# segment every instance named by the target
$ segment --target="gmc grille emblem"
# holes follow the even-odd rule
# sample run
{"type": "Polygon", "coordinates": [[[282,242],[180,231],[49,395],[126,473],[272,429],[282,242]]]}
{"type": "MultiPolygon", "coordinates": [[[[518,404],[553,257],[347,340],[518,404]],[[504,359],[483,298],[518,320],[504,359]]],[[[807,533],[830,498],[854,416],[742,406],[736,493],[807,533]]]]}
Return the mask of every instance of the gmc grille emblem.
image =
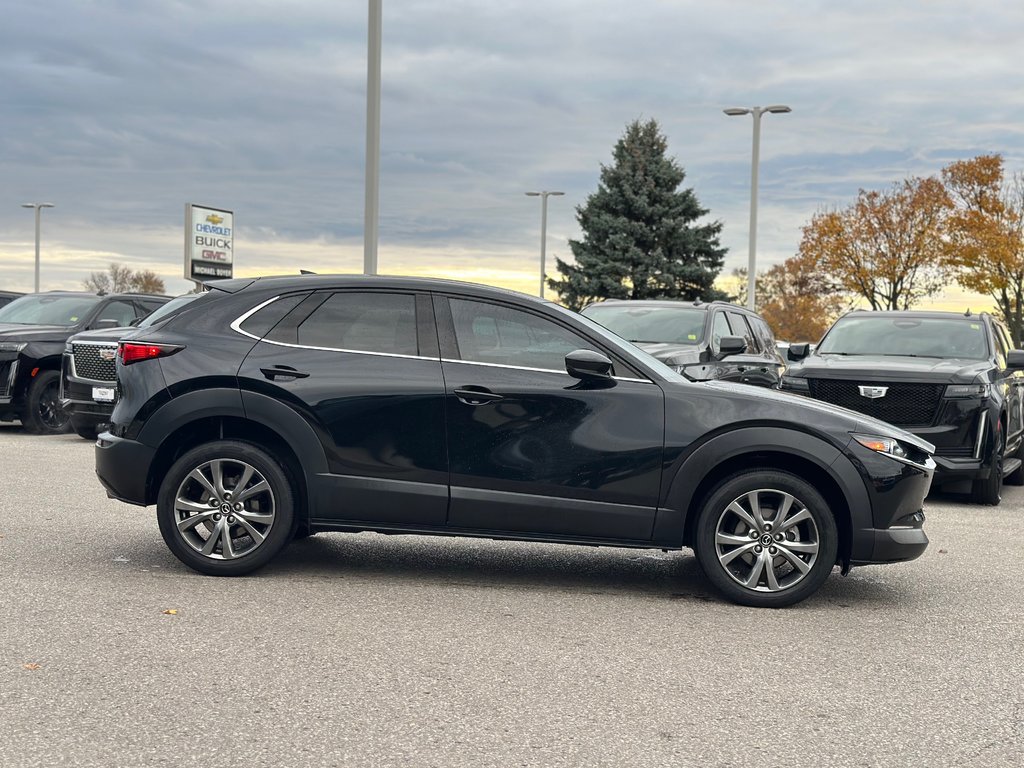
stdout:
{"type": "Polygon", "coordinates": [[[868,386],[862,385],[858,387],[860,395],[867,398],[875,399],[884,397],[887,393],[889,387],[875,386],[868,386]]]}
{"type": "Polygon", "coordinates": [[[100,348],[99,351],[99,357],[102,361],[111,362],[115,360],[117,355],[117,351],[116,348],[100,348]]]}

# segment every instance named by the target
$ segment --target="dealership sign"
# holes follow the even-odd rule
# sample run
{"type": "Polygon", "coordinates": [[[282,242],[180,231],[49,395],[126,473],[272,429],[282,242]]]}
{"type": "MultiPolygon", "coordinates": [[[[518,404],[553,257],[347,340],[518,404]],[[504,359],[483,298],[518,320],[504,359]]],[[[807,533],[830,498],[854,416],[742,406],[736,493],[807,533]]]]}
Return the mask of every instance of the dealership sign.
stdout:
{"type": "Polygon", "coordinates": [[[185,278],[200,283],[221,279],[231,278],[233,274],[233,212],[190,204],[186,204],[185,215],[185,278]]]}

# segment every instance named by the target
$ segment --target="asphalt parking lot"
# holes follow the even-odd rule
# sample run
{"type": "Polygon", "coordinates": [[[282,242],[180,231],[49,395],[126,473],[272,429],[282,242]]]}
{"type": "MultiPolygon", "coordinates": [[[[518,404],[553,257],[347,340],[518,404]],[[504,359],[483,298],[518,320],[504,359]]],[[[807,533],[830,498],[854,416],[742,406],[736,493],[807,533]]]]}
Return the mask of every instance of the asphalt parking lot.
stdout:
{"type": "Polygon", "coordinates": [[[162,544],[152,512],[108,500],[93,475],[91,445],[74,436],[36,438],[4,424],[0,439],[0,766],[627,766],[639,765],[1018,766],[1024,746],[1024,593],[1022,588],[1024,488],[1008,488],[1000,508],[972,507],[953,497],[931,498],[926,508],[931,546],[922,558],[909,564],[858,569],[845,579],[835,573],[819,594],[795,608],[772,611],[735,607],[714,596],[690,554],[419,537],[323,534],[295,544],[258,575],[231,580],[199,576],[178,563],[162,544]]]}

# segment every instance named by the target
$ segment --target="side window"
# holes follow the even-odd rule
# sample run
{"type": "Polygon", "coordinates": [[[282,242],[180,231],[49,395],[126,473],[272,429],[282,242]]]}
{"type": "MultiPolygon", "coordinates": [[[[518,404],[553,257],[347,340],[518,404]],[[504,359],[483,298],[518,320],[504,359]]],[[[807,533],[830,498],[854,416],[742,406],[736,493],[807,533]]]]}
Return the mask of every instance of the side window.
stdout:
{"type": "Polygon", "coordinates": [[[1012,338],[1007,329],[1002,323],[997,323],[996,326],[1001,336],[1008,351],[1016,348],[1013,342],[1012,338]]]}
{"type": "Polygon", "coordinates": [[[405,355],[418,355],[416,323],[415,297],[410,294],[341,292],[333,294],[299,325],[297,331],[297,343],[304,346],[405,355]]]}
{"type": "MultiPolygon", "coordinates": [[[[240,330],[257,337],[264,337],[293,309],[294,309],[307,294],[297,294],[299,295],[286,296],[274,301],[255,312],[239,325],[240,330]]],[[[290,340],[294,342],[294,337],[290,340]]]]}
{"type": "Polygon", "coordinates": [[[1008,343],[1000,328],[997,324],[993,323],[993,337],[995,349],[996,361],[997,366],[1003,370],[1006,366],[1006,358],[1009,347],[1008,343]]]}
{"type": "Polygon", "coordinates": [[[565,354],[580,349],[593,349],[594,345],[580,336],[547,319],[519,310],[488,303],[454,298],[449,300],[457,343],[462,360],[468,361],[553,370],[565,372],[565,354]]]}
{"type": "Polygon", "coordinates": [[[749,316],[747,318],[762,348],[762,352],[769,355],[774,355],[775,351],[775,340],[773,335],[765,320],[761,317],[749,316]]]}
{"type": "Polygon", "coordinates": [[[114,320],[118,326],[128,326],[136,317],[136,312],[134,304],[130,301],[122,300],[112,300],[103,307],[93,322],[94,323],[105,320],[114,320]]]}
{"type": "Polygon", "coordinates": [[[752,331],[745,318],[742,314],[735,312],[729,312],[729,321],[733,331],[733,335],[739,336],[745,339],[747,346],[747,353],[756,354],[761,351],[752,331]]]}
{"type": "Polygon", "coordinates": [[[721,350],[721,340],[723,336],[727,336],[734,335],[728,323],[725,312],[714,312],[711,333],[711,349],[714,354],[718,354],[721,350]]]}
{"type": "Polygon", "coordinates": [[[165,302],[148,299],[140,299],[136,302],[139,306],[139,317],[144,317],[150,314],[162,306],[165,302]]]}

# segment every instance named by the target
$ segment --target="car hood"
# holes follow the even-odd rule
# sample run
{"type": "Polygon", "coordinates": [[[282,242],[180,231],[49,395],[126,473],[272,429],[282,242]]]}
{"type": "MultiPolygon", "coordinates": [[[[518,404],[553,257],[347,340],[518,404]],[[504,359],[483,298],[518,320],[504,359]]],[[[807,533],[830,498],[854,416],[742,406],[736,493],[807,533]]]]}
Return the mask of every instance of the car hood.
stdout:
{"type": "Polygon", "coordinates": [[[123,337],[136,330],[136,328],[131,326],[113,328],[87,331],[76,334],[69,339],[70,342],[80,342],[89,341],[93,342],[108,341],[112,343],[117,343],[123,337]]]}
{"type": "Polygon", "coordinates": [[[848,431],[884,437],[892,437],[916,447],[930,454],[935,454],[935,446],[915,435],[885,422],[855,411],[804,396],[770,389],[718,380],[700,383],[700,386],[727,391],[731,394],[773,401],[798,410],[802,417],[802,421],[813,422],[815,414],[827,415],[830,421],[842,420],[848,422],[848,431]]]}
{"type": "Polygon", "coordinates": [[[693,344],[665,343],[639,342],[632,343],[660,361],[665,362],[670,361],[674,364],[682,365],[700,362],[703,347],[693,344]]]}
{"type": "Polygon", "coordinates": [[[787,375],[793,377],[845,379],[854,378],[861,381],[913,381],[955,383],[970,383],[990,368],[991,364],[987,361],[898,356],[864,355],[851,356],[814,354],[802,361],[789,362],[787,375]]]}
{"type": "Polygon", "coordinates": [[[62,342],[74,332],[73,328],[63,326],[0,324],[0,342],[62,342]]]}

